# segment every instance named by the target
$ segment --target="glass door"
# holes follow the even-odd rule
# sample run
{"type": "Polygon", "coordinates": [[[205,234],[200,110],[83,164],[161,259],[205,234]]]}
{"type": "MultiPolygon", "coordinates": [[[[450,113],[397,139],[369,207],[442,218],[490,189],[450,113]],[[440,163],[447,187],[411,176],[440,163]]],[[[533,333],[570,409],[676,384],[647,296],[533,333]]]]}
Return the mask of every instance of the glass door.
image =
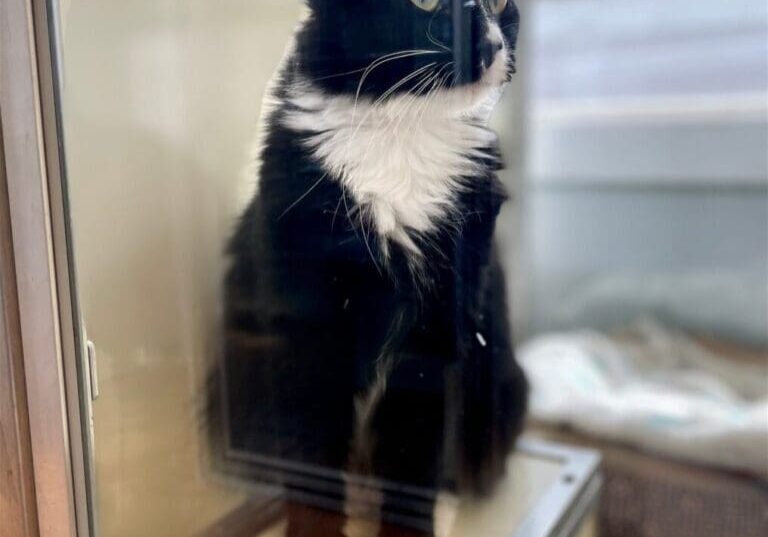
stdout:
{"type": "Polygon", "coordinates": [[[329,0],[117,1],[51,0],[66,178],[67,215],[83,346],[83,399],[90,467],[88,494],[92,533],[100,537],[240,535],[469,535],[479,527],[506,536],[559,475],[560,459],[522,454],[510,462],[525,410],[526,384],[513,356],[504,278],[514,236],[507,193],[518,181],[520,89],[514,75],[520,14],[511,0],[411,0],[334,2],[329,0]],[[507,513],[495,493],[522,495],[516,508],[507,513]]]}

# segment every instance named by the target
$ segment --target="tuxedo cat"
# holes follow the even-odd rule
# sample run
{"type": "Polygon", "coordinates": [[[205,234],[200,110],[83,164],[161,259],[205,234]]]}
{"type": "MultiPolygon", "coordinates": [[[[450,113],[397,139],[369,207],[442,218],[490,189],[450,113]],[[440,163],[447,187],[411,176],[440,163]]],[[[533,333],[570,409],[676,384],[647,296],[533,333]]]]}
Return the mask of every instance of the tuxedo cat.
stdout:
{"type": "MultiPolygon", "coordinates": [[[[495,220],[506,194],[496,175],[500,165],[495,136],[486,126],[487,116],[512,73],[519,15],[511,0],[308,0],[308,11],[274,81],[256,176],[257,190],[240,219],[228,247],[231,263],[225,284],[224,412],[230,449],[305,477],[320,488],[333,472],[344,476],[338,502],[352,519],[409,511],[403,496],[432,497],[419,491],[483,494],[490,492],[521,428],[528,386],[512,354],[503,275],[493,238],[495,220]]],[[[432,532],[445,533],[428,515],[432,532]]]]}

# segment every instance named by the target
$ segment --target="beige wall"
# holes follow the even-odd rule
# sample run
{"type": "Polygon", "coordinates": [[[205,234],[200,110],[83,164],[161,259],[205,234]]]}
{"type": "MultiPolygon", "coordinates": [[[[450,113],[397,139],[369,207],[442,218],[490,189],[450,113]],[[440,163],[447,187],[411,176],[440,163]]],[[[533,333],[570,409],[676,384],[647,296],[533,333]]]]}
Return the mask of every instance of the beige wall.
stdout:
{"type": "Polygon", "coordinates": [[[299,13],[299,0],[162,0],[71,0],[62,6],[64,100],[63,110],[76,265],[84,322],[97,348],[101,394],[94,406],[97,514],[101,537],[183,537],[203,528],[240,500],[240,494],[206,479],[201,470],[197,415],[201,365],[216,347],[217,291],[222,272],[222,248],[236,215],[242,176],[259,113],[262,92],[278,61],[299,13]]]}

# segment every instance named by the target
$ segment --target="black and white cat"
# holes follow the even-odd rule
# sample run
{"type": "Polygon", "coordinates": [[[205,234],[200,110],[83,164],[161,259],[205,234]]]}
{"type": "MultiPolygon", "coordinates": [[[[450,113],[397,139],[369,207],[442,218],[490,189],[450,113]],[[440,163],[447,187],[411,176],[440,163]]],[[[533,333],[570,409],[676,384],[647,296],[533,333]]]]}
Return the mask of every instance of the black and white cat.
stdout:
{"type": "Polygon", "coordinates": [[[490,491],[522,426],[528,387],[511,349],[504,281],[493,239],[495,219],[506,194],[495,173],[500,167],[495,135],[486,127],[487,116],[512,72],[519,17],[512,0],[308,0],[309,15],[301,24],[274,84],[257,175],[257,189],[229,244],[230,267],[225,286],[225,408],[230,447],[279,466],[322,475],[328,469],[343,471],[346,481],[343,504],[352,519],[403,508],[400,495],[411,488],[479,495],[490,491]]]}

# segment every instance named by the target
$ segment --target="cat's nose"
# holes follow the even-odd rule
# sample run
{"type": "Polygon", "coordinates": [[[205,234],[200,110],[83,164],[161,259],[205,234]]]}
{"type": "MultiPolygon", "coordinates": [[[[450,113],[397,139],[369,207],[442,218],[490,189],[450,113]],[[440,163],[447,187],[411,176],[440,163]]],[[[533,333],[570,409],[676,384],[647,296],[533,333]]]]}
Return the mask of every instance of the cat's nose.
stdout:
{"type": "Polygon", "coordinates": [[[483,69],[487,69],[493,62],[497,53],[501,50],[503,46],[502,43],[494,42],[490,40],[486,40],[483,44],[481,44],[478,51],[480,63],[483,69]]]}

